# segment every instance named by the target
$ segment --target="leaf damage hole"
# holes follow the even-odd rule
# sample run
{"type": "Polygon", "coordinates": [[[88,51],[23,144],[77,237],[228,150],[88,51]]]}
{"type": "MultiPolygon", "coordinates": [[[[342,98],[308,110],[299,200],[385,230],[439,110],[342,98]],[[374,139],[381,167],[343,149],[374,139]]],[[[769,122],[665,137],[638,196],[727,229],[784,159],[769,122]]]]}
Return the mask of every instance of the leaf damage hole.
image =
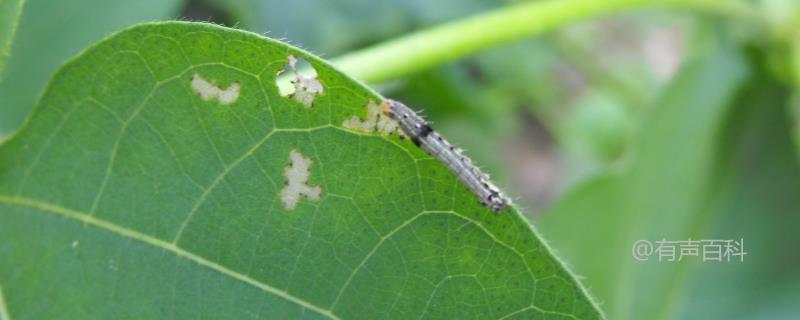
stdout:
{"type": "Polygon", "coordinates": [[[238,81],[234,82],[227,88],[223,90],[212,81],[209,81],[200,76],[199,74],[195,73],[192,77],[191,84],[193,91],[205,101],[209,101],[217,98],[221,104],[226,105],[235,102],[238,98],[240,94],[240,85],[238,81]]]}
{"type": "Polygon", "coordinates": [[[310,108],[317,96],[324,92],[324,87],[321,82],[317,79],[317,73],[313,66],[304,59],[295,57],[294,55],[288,55],[288,60],[286,66],[277,72],[276,82],[281,96],[291,98],[301,103],[306,107],[310,108]],[[285,74],[288,68],[292,70],[291,74],[285,74]],[[287,79],[290,85],[286,85],[287,79]]]}
{"type": "Polygon", "coordinates": [[[286,209],[291,210],[295,209],[297,204],[300,200],[300,196],[303,196],[310,200],[319,200],[321,191],[320,186],[310,186],[306,184],[310,176],[310,168],[313,162],[311,159],[305,157],[298,151],[294,149],[290,151],[290,164],[285,168],[284,173],[286,180],[286,184],[281,193],[281,199],[286,209]]]}
{"type": "Polygon", "coordinates": [[[353,116],[343,121],[342,126],[348,129],[356,130],[366,132],[379,132],[383,134],[388,134],[397,133],[403,136],[402,132],[399,128],[398,122],[385,114],[384,109],[389,107],[385,102],[378,106],[373,100],[370,100],[367,105],[367,118],[363,120],[357,116],[353,116]]]}

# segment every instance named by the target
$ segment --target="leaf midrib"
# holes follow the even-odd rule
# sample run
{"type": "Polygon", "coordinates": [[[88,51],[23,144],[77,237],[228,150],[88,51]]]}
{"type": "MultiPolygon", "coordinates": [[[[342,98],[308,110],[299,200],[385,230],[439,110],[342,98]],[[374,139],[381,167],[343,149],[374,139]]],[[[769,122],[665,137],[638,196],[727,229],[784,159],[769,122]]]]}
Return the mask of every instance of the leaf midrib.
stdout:
{"type": "MultiPolygon", "coordinates": [[[[104,230],[110,231],[122,236],[143,242],[158,248],[169,251],[179,256],[187,259],[263,290],[292,302],[303,307],[314,311],[331,319],[340,319],[329,310],[322,308],[302,299],[292,295],[285,291],[281,290],[237,272],[185,250],[176,245],[130,229],[108,222],[85,213],[61,207],[56,205],[22,197],[12,197],[5,195],[0,195],[0,203],[31,208],[85,223],[104,230]]],[[[0,290],[0,315],[6,320],[10,319],[0,290]]]]}

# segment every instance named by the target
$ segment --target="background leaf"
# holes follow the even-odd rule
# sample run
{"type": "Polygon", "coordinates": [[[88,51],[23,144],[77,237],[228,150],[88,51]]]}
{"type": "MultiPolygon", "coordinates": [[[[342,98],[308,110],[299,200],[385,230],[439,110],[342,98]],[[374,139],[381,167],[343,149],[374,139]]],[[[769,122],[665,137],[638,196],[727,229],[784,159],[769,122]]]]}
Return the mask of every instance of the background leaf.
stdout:
{"type": "Polygon", "coordinates": [[[557,318],[597,319],[602,317],[575,280],[550,253],[514,207],[499,216],[479,205],[474,196],[444,167],[407,140],[341,128],[341,123],[353,116],[365,117],[368,101],[382,98],[304,51],[248,33],[197,23],[163,23],[134,27],[103,41],[63,67],[54,77],[24,129],[0,147],[0,284],[10,315],[34,318],[325,318],[529,318],[536,315],[557,318]],[[290,98],[280,96],[273,82],[290,54],[307,59],[316,70],[325,89],[310,108],[290,98]],[[294,209],[285,204],[280,194],[292,180],[285,172],[295,151],[311,162],[307,185],[321,187],[320,199],[303,198],[294,209]],[[232,103],[191,92],[198,76],[221,90],[237,89],[232,103]],[[40,308],[43,300],[59,307],[40,308]]]}
{"type": "Polygon", "coordinates": [[[748,74],[745,57],[723,41],[687,63],[669,88],[661,95],[645,117],[635,137],[634,146],[627,164],[616,172],[604,175],[578,186],[558,202],[540,221],[543,232],[576,267],[577,273],[587,277],[592,291],[606,305],[605,309],[614,319],[670,318],[679,288],[684,284],[682,277],[690,262],[672,263],[640,262],[631,257],[631,246],[639,239],[654,241],[665,239],[705,239],[705,225],[713,213],[711,209],[721,183],[718,161],[722,160],[718,149],[724,140],[723,129],[748,74]],[[602,245],[585,246],[588,242],[602,245]]]}
{"type": "Polygon", "coordinates": [[[800,292],[800,276],[795,272],[800,264],[800,241],[794,234],[795,226],[800,224],[800,199],[796,198],[800,190],[800,173],[790,137],[791,119],[786,117],[784,105],[788,97],[788,90],[762,72],[757,72],[748,82],[725,128],[723,146],[719,163],[721,168],[719,194],[710,210],[713,217],[705,223],[703,237],[717,239],[736,237],[743,238],[749,255],[746,263],[726,264],[702,264],[694,267],[686,277],[686,294],[678,299],[676,317],[684,319],[791,319],[800,317],[800,311],[794,303],[800,292]]]}

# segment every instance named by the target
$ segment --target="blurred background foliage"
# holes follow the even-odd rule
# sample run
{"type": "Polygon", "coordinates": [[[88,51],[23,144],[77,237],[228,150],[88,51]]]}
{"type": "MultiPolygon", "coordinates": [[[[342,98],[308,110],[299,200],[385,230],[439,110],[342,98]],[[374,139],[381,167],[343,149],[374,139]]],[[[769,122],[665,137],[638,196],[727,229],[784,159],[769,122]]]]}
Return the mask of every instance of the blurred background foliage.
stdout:
{"type": "MultiPolygon", "coordinates": [[[[534,224],[594,295],[611,319],[800,319],[800,295],[800,173],[797,152],[800,139],[800,2],[789,0],[746,1],[766,24],[761,24],[663,8],[642,9],[566,25],[543,35],[492,47],[474,55],[407,77],[373,85],[382,93],[422,109],[438,130],[462,147],[516,198],[534,224]],[[639,262],[631,258],[631,246],[635,240],[690,239],[744,239],[747,255],[743,263],[639,262]]],[[[487,0],[392,0],[388,1],[262,0],[83,0],[63,1],[27,0],[0,84],[0,135],[9,135],[22,121],[52,73],[64,61],[98,39],[136,22],[179,18],[215,22],[283,39],[328,59],[431,26],[510,5],[517,1],[487,0]]]]}

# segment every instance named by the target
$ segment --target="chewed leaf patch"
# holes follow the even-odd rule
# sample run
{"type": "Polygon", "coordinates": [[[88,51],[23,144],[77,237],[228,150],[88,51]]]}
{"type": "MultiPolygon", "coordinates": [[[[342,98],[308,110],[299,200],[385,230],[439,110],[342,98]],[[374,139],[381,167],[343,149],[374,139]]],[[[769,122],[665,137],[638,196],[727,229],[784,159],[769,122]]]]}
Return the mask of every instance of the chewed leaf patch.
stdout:
{"type": "Polygon", "coordinates": [[[240,85],[237,81],[233,83],[225,89],[222,89],[212,82],[205,79],[198,74],[194,74],[191,81],[191,86],[194,92],[204,100],[209,101],[217,98],[221,104],[226,105],[235,102],[238,98],[240,94],[240,85]]]}
{"type": "Polygon", "coordinates": [[[367,117],[363,120],[357,116],[353,116],[343,121],[342,126],[349,129],[366,132],[379,132],[385,134],[397,133],[402,134],[402,131],[400,131],[398,122],[386,115],[381,111],[381,107],[376,104],[372,99],[367,105],[367,117]]]}
{"type": "Polygon", "coordinates": [[[311,200],[319,200],[321,191],[320,186],[310,186],[306,184],[310,176],[310,168],[312,164],[312,160],[303,156],[298,150],[291,150],[290,155],[290,164],[285,168],[284,172],[286,179],[285,186],[281,192],[281,199],[286,209],[293,210],[297,205],[302,195],[311,200]]]}
{"type": "Polygon", "coordinates": [[[314,101],[318,95],[324,93],[324,87],[321,82],[317,79],[316,71],[305,60],[298,58],[293,55],[289,55],[286,67],[278,72],[279,77],[290,68],[291,70],[293,79],[291,80],[292,88],[288,91],[282,91],[280,95],[289,97],[301,103],[305,106],[309,108],[313,106],[314,101]],[[304,75],[305,72],[309,75],[304,75]]]}

